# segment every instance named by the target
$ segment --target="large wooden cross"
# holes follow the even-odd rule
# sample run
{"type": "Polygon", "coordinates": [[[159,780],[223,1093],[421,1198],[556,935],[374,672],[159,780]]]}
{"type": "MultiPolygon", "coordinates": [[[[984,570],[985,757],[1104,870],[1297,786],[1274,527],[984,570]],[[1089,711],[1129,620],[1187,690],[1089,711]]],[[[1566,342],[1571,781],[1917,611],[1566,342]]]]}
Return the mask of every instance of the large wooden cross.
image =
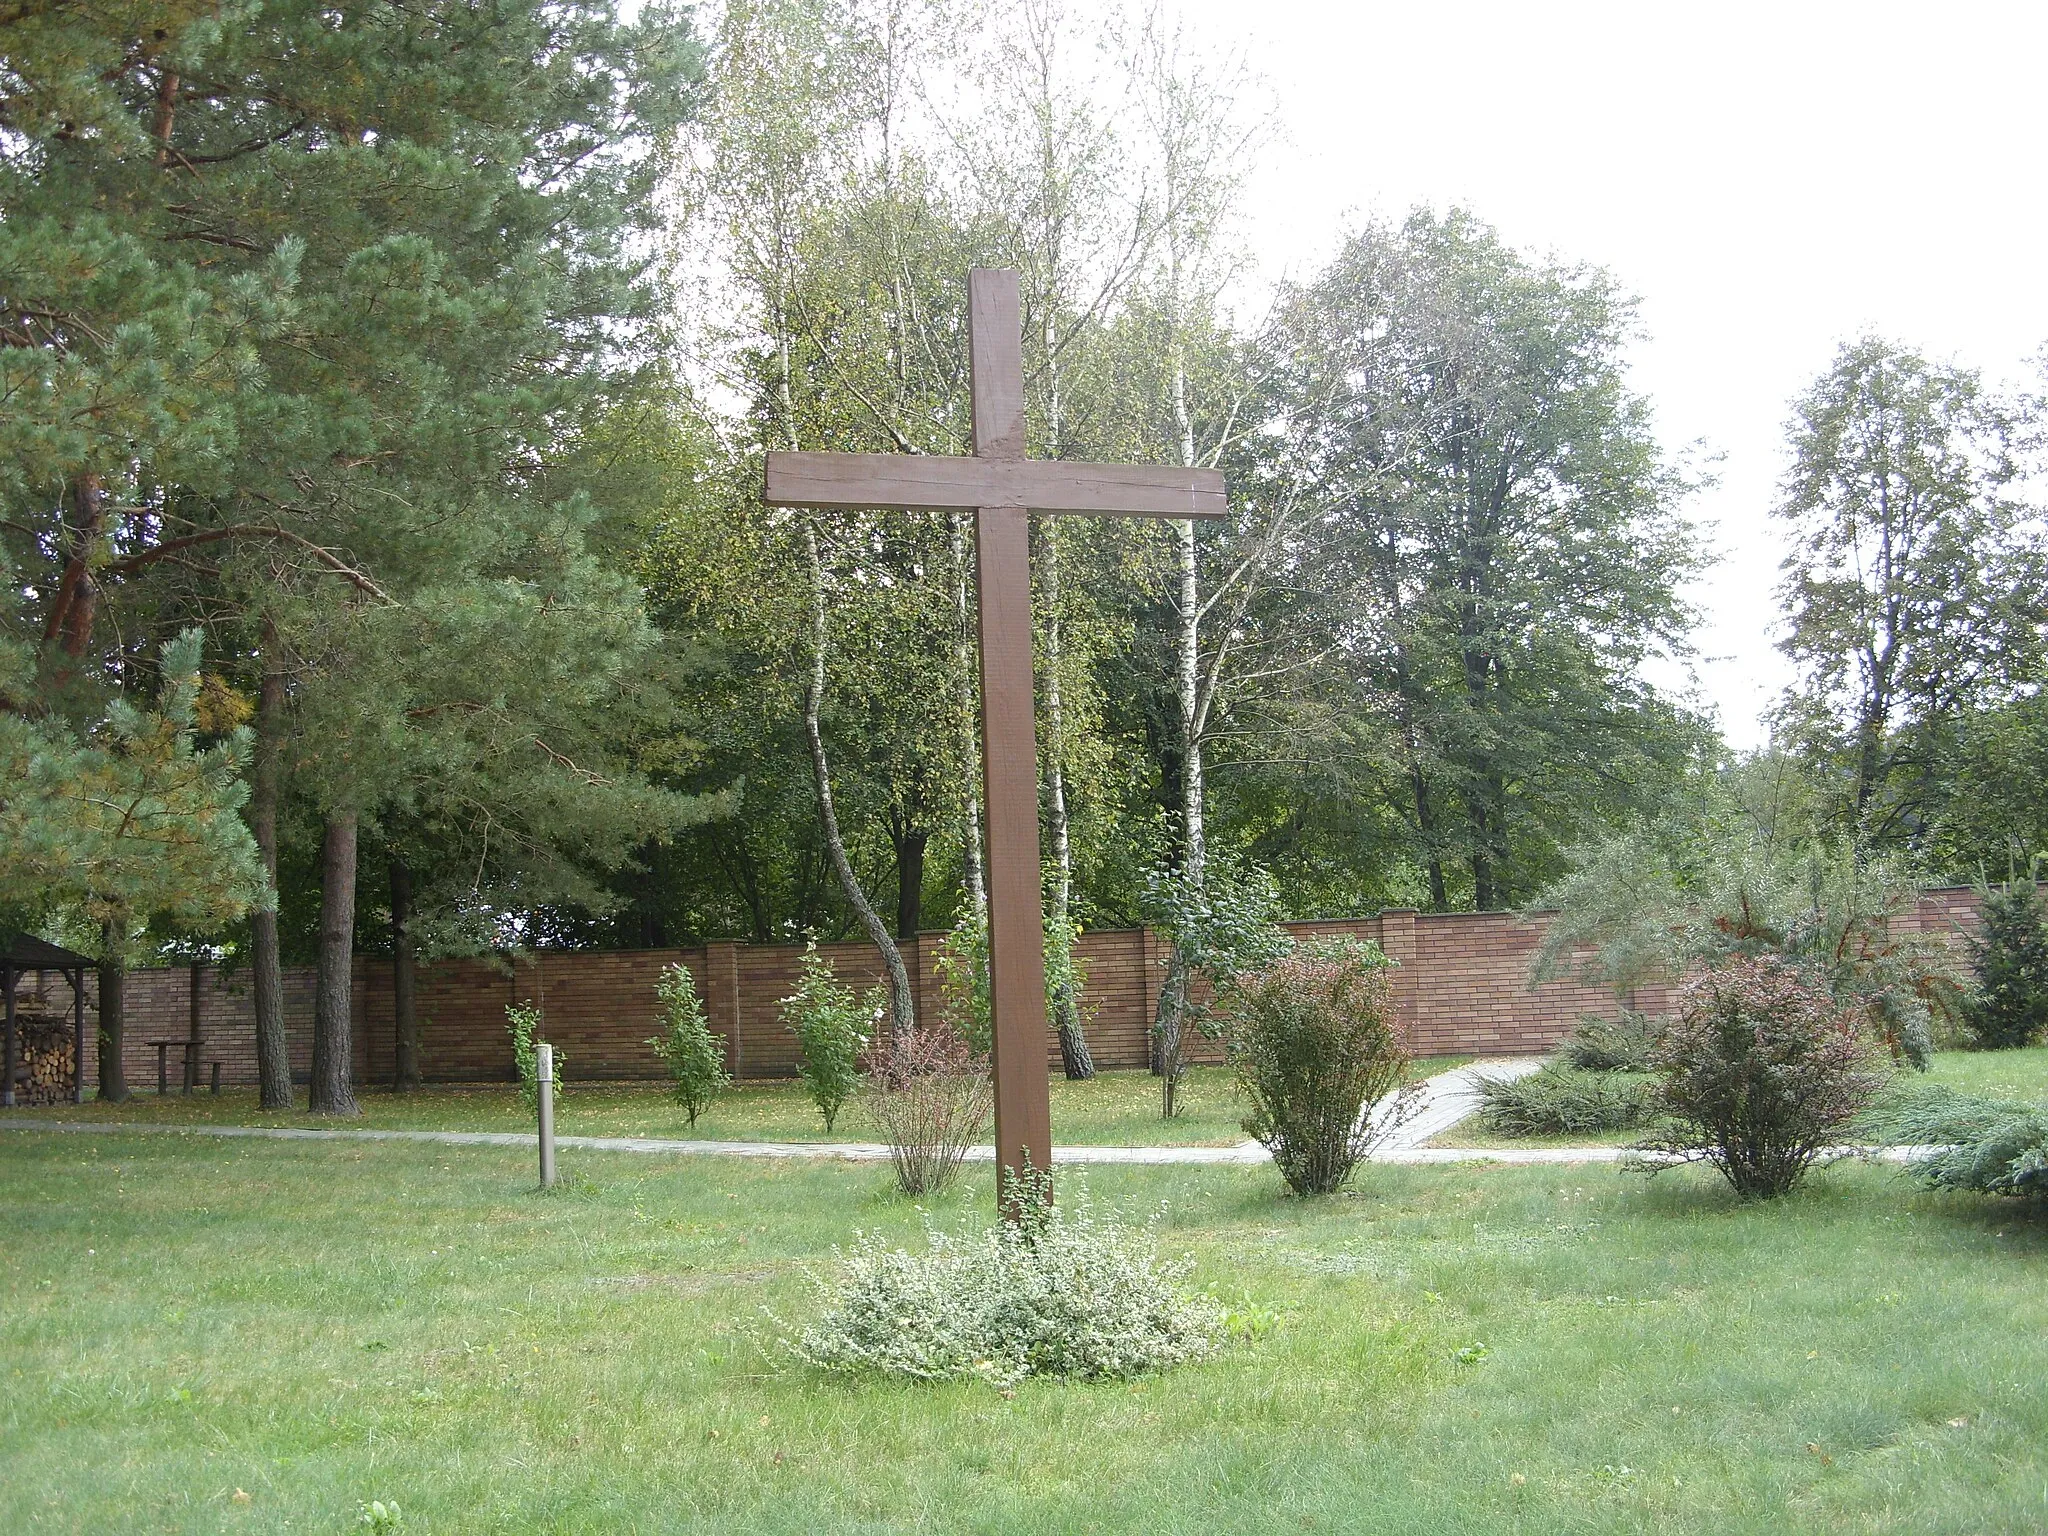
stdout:
{"type": "Polygon", "coordinates": [[[1024,457],[1024,380],[1021,360],[1019,278],[1014,270],[975,269],[969,277],[973,457],[771,451],[766,455],[765,500],[769,505],[836,510],[884,509],[971,510],[976,514],[983,768],[985,794],[996,1148],[998,1168],[1051,1170],[1051,1146],[1028,527],[1029,513],[1106,513],[1182,520],[1226,515],[1225,483],[1219,471],[1152,466],[1028,460],[1024,457]]]}

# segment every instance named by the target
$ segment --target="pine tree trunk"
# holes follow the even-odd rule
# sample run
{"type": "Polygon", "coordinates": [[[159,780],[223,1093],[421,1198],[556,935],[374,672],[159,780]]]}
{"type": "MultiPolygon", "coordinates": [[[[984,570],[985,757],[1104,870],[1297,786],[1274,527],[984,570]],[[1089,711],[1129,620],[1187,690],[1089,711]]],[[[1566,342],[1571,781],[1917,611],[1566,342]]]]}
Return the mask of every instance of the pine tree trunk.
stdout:
{"type": "Polygon", "coordinates": [[[119,923],[110,918],[102,926],[102,958],[97,968],[98,994],[98,1099],[119,1104],[129,1098],[123,1055],[125,1027],[125,985],[126,965],[119,946],[125,936],[119,923]]]}
{"type": "Polygon", "coordinates": [[[411,870],[402,858],[393,857],[389,863],[395,1035],[394,1048],[394,1091],[405,1092],[420,1086],[420,1045],[416,998],[416,957],[410,925],[413,907],[411,870]]]}
{"type": "Polygon", "coordinates": [[[322,898],[316,972],[314,1032],[309,1106],[313,1113],[352,1117],[360,1112],[352,1089],[352,963],[358,822],[355,812],[331,812],[326,819],[322,844],[322,898]]]}
{"type": "Polygon", "coordinates": [[[253,1003],[260,1106],[268,1111],[292,1108],[291,1074],[283,1014],[280,946],[275,899],[277,887],[277,816],[279,797],[279,761],[285,699],[285,682],[275,626],[266,621],[256,724],[257,737],[249,815],[273,901],[269,908],[250,912],[253,1003]]]}

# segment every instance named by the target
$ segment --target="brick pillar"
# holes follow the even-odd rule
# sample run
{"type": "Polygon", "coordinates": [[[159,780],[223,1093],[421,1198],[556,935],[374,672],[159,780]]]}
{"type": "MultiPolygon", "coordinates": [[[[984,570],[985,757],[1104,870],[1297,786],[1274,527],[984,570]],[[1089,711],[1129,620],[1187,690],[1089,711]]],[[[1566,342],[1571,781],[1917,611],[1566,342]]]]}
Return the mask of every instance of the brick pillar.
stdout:
{"type": "Polygon", "coordinates": [[[703,966],[706,1015],[711,1027],[726,1033],[729,1049],[729,1071],[735,1080],[743,1077],[744,1057],[740,1026],[737,963],[737,944],[730,941],[718,941],[705,944],[703,966]]]}
{"type": "Polygon", "coordinates": [[[1379,920],[1379,940],[1381,949],[1397,964],[1389,979],[1394,1002],[1395,1017],[1408,1039],[1411,1050],[1420,1050],[1421,1042],[1416,1039],[1422,983],[1417,964],[1416,913],[1415,909],[1393,909],[1382,913],[1379,920]]]}

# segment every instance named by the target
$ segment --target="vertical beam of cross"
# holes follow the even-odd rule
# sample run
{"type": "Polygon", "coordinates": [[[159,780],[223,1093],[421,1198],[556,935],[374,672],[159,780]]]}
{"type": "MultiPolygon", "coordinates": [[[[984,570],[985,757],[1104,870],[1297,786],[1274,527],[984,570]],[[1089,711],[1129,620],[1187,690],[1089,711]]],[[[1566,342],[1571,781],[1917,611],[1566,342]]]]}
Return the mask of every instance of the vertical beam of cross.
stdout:
{"type": "Polygon", "coordinates": [[[826,510],[918,509],[975,512],[986,820],[996,1148],[999,1169],[1049,1171],[1051,1160],[1042,886],[1039,848],[1029,530],[1030,513],[1093,513],[1179,520],[1227,517],[1224,477],[1212,468],[1025,460],[1019,281],[1016,271],[977,269],[970,274],[969,303],[974,452],[972,457],[769,451],[764,460],[765,504],[826,510]]]}
{"type": "MultiPolygon", "coordinates": [[[[977,508],[977,573],[984,795],[986,808],[990,983],[997,1169],[1050,1171],[1051,1139],[1047,1064],[1042,874],[1039,833],[1028,511],[1019,504],[977,508]]],[[[970,275],[970,346],[974,451],[978,458],[1022,461],[1025,452],[1019,282],[1015,271],[976,269],[970,275]]]]}

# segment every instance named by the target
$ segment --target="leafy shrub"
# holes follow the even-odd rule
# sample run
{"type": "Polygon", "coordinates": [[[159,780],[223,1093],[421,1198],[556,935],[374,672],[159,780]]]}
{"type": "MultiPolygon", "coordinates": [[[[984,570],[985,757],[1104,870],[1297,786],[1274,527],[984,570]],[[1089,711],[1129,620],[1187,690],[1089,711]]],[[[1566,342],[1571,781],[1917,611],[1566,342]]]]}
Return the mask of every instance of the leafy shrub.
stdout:
{"type": "Polygon", "coordinates": [[[1776,1197],[1789,1191],[1842,1137],[1888,1081],[1888,1072],[1865,1037],[1866,1019],[1859,1009],[1840,1005],[1825,984],[1780,958],[1738,955],[1694,979],[1681,991],[1679,1013],[1661,1035],[1654,1062],[1663,1078],[1660,1099],[1673,1124],[1668,1134],[1645,1143],[1642,1150],[1661,1155],[1637,1165],[1652,1171],[1675,1162],[1706,1161],[1719,1170],[1743,1199],[1776,1197]]]}
{"type": "Polygon", "coordinates": [[[700,1114],[732,1080],[725,1068],[725,1046],[711,1030],[688,968],[674,963],[664,968],[655,986],[665,1025],[665,1032],[645,1042],[661,1057],[674,1082],[674,1094],[686,1107],[689,1124],[693,1129],[700,1114]]]}
{"type": "Polygon", "coordinates": [[[991,1047],[993,1014],[986,919],[969,904],[940,945],[934,962],[940,974],[943,1001],[952,1024],[977,1054],[986,1054],[991,1047]]]}
{"type": "Polygon", "coordinates": [[[946,1023],[935,1021],[873,1053],[863,1088],[864,1103],[890,1146],[898,1184],[904,1193],[915,1196],[942,1190],[955,1176],[967,1149],[981,1138],[989,1124],[992,1105],[991,1084],[983,1062],[946,1023]]]}
{"type": "Polygon", "coordinates": [[[1559,1053],[1566,1065],[1596,1072],[1614,1071],[1649,1072],[1656,1043],[1657,1025],[1650,1015],[1634,1009],[1622,1009],[1614,1019],[1587,1014],[1560,1047],[1559,1053]]]}
{"type": "Polygon", "coordinates": [[[1974,1043],[1980,1048],[1993,1049],[2026,1046],[2039,1040],[2048,1029],[2048,915],[2034,880],[2028,879],[1985,891],[1982,902],[1983,933],[1972,945],[1972,962],[1978,986],[1963,1010],[1963,1025],[1974,1043]]]}
{"type": "Polygon", "coordinates": [[[871,1030],[885,1010],[880,987],[874,987],[864,998],[836,979],[829,962],[819,953],[813,940],[802,955],[797,990],[781,1004],[784,1019],[800,1043],[799,1077],[823,1117],[828,1134],[832,1129],[838,1112],[860,1085],[860,1058],[868,1046],[871,1030]]]}
{"type": "MultiPolygon", "coordinates": [[[[537,1042],[544,1025],[544,1014],[539,1007],[529,1003],[507,1006],[506,1013],[522,1098],[529,1109],[538,1109],[537,1060],[537,1042]]],[[[562,1091],[562,1074],[566,1057],[557,1049],[554,1054],[555,1091],[559,1095],[562,1091]]]]}
{"type": "Polygon", "coordinates": [[[1159,928],[1172,943],[1152,1031],[1153,1067],[1160,1079],[1162,1118],[1174,1118],[1179,1112],[1178,1089],[1189,1064],[1189,1048],[1194,1032],[1215,1036],[1215,1013],[1198,1002],[1191,989],[1198,978],[1207,977],[1218,992],[1226,991],[1231,977],[1255,971],[1287,955],[1293,943],[1281,923],[1278,884],[1267,870],[1222,853],[1212,853],[1198,878],[1181,869],[1157,868],[1147,874],[1139,906],[1146,922],[1159,928]]]}
{"type": "Polygon", "coordinates": [[[1033,1202],[1028,1220],[1002,1223],[962,1240],[927,1227],[925,1251],[915,1254],[866,1238],[843,1255],[835,1285],[819,1284],[825,1313],[789,1344],[800,1358],[823,1369],[893,1375],[928,1381],[980,1378],[1004,1387],[1034,1375],[1089,1380],[1131,1377],[1213,1354],[1225,1335],[1225,1308],[1185,1286],[1186,1264],[1160,1262],[1150,1237],[1096,1213],[1083,1189],[1066,1203],[1033,1202]]]}
{"type": "Polygon", "coordinates": [[[1654,1119],[1658,1102],[1655,1078],[1645,1073],[1589,1069],[1555,1062],[1515,1080],[1478,1078],[1479,1120],[1489,1131],[1508,1136],[1579,1134],[1636,1129],[1654,1119]]]}
{"type": "Polygon", "coordinates": [[[1367,1113],[1378,1100],[1402,1087],[1409,1059],[1395,1022],[1385,972],[1390,962],[1375,946],[1351,941],[1310,943],[1233,981],[1229,998],[1234,1019],[1229,1050],[1239,1086],[1251,1106],[1243,1128],[1268,1148],[1287,1183],[1298,1194],[1328,1193],[1337,1189],[1386,1134],[1408,1116],[1411,1099],[1404,1091],[1393,1112],[1375,1118],[1367,1113]]]}
{"type": "Polygon", "coordinates": [[[1937,1089],[1919,1095],[1887,1116],[1883,1125],[1890,1140],[1937,1149],[1914,1160],[1911,1171],[1929,1187],[2035,1199],[2048,1198],[2048,1106],[2022,1104],[1937,1089]]]}

